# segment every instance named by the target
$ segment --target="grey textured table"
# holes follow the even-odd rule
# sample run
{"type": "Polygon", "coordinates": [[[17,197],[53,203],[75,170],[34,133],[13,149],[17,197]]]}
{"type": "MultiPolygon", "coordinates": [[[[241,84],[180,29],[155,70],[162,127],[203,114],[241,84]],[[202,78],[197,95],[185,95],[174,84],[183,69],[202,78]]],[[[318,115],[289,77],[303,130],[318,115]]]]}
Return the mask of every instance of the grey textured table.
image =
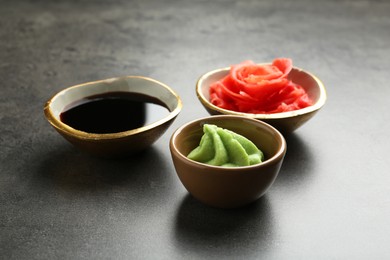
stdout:
{"type": "Polygon", "coordinates": [[[0,259],[180,259],[184,258],[245,259],[390,259],[390,216],[389,133],[390,7],[390,1],[255,1],[62,1],[2,1],[0,8],[0,259]],[[195,82],[204,72],[248,59],[267,63],[277,57],[291,57],[295,65],[315,73],[325,84],[328,94],[327,104],[315,118],[291,135],[287,136],[288,152],[278,178],[267,194],[250,206],[235,210],[224,210],[207,207],[192,198],[178,180],[169,154],[168,141],[174,130],[188,121],[208,115],[195,96],[195,82]],[[164,82],[178,92],[184,103],[183,111],[162,138],[142,154],[125,160],[101,160],[79,152],[58,135],[48,124],[43,115],[43,104],[57,91],[75,84],[124,75],[144,75],[164,82]]]}

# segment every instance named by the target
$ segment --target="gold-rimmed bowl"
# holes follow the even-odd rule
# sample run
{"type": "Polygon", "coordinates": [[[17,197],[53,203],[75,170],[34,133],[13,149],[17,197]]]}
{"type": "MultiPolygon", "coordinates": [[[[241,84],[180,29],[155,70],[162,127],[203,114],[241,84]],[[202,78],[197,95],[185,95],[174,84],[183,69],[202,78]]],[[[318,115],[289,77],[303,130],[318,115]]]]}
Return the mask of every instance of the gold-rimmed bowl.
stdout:
{"type": "Polygon", "coordinates": [[[51,99],[47,101],[44,107],[44,114],[51,125],[67,140],[75,146],[84,151],[100,157],[121,157],[133,154],[143,150],[151,145],[165,132],[175,119],[180,112],[182,107],[182,103],[180,97],[168,86],[160,82],[150,78],[139,76],[127,76],[85,83],[69,87],[55,94],[51,99]],[[90,133],[76,129],[64,123],[60,117],[62,112],[68,107],[80,100],[93,96],[113,92],[122,92],[138,94],[144,97],[146,102],[155,103],[164,107],[170,112],[166,116],[144,126],[126,131],[111,133],[90,133]]]}
{"type": "Polygon", "coordinates": [[[176,172],[180,180],[189,193],[198,200],[210,206],[222,208],[234,208],[241,207],[255,201],[265,194],[275,181],[281,167],[287,148],[286,141],[279,131],[265,122],[246,117],[227,115],[218,115],[198,119],[187,123],[178,128],[171,137],[170,142],[170,149],[171,155],[176,172]],[[213,124],[223,128],[228,129],[249,139],[264,153],[265,160],[259,164],[249,166],[229,167],[214,166],[192,160],[186,157],[192,150],[198,146],[203,134],[203,124],[213,124]]]}
{"type": "Polygon", "coordinates": [[[210,71],[201,76],[198,80],[196,86],[196,94],[201,103],[208,112],[212,115],[219,115],[223,114],[228,115],[234,115],[243,116],[260,120],[268,123],[275,127],[283,133],[290,133],[294,131],[311,119],[325,104],[327,97],[326,90],[323,84],[315,75],[300,68],[294,67],[292,69],[288,76],[288,78],[305,89],[309,97],[314,102],[311,106],[301,109],[293,111],[279,113],[261,114],[255,114],[238,112],[221,108],[215,105],[210,102],[209,89],[211,84],[225,77],[229,73],[230,67],[226,67],[210,71]]]}

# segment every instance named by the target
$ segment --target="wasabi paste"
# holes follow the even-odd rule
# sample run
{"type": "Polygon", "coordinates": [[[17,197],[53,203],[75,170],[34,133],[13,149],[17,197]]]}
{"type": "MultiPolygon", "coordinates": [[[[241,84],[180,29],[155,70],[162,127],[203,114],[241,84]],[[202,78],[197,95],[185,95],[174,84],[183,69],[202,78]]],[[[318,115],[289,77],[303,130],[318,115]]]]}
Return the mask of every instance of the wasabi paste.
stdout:
{"type": "Polygon", "coordinates": [[[209,124],[203,124],[203,130],[204,134],[201,139],[199,146],[190,152],[187,157],[192,160],[211,165],[216,166],[230,167],[247,166],[261,163],[264,159],[263,152],[257,148],[255,144],[243,136],[226,129],[221,128],[215,125],[209,124]]]}

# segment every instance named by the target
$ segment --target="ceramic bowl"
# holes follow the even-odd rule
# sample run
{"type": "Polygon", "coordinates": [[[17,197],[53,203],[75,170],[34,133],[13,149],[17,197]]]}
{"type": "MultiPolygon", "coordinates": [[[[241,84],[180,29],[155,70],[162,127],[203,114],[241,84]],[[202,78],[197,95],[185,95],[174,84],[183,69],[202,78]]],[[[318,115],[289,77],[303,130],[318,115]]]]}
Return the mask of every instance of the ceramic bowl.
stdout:
{"type": "MultiPolygon", "coordinates": [[[[74,145],[82,150],[94,155],[102,157],[118,157],[130,155],[140,151],[146,148],[155,142],[168,128],[180,112],[182,107],[182,103],[180,98],[171,88],[164,84],[155,80],[146,77],[136,76],[128,76],[91,82],[70,87],[61,91],[48,100],[44,108],[44,113],[47,119],[54,128],[67,140],[74,145]],[[64,109],[84,98],[110,92],[126,92],[143,95],[145,101],[164,106],[168,111],[166,116],[148,124],[131,130],[113,133],[91,133],[78,130],[62,122],[60,116],[64,109]]],[[[133,111],[132,114],[138,111],[133,111]]]]}
{"type": "Polygon", "coordinates": [[[226,76],[229,72],[230,68],[228,66],[227,68],[217,69],[204,74],[198,79],[196,86],[196,93],[198,98],[207,111],[212,115],[226,114],[227,115],[238,115],[257,119],[269,123],[285,134],[292,132],[301,126],[315,115],[318,111],[325,103],[327,97],[325,88],[322,82],[314,75],[302,69],[295,67],[292,69],[288,76],[291,80],[304,88],[308,94],[310,98],[314,101],[313,105],[302,109],[288,112],[268,114],[254,114],[237,112],[230,110],[223,109],[212,104],[209,100],[209,90],[210,84],[219,80],[226,76]]]}
{"type": "Polygon", "coordinates": [[[177,175],[184,186],[193,197],[206,204],[214,207],[225,208],[233,208],[240,207],[255,201],[259,198],[270,188],[277,176],[282,164],[286,151],[286,141],[280,132],[268,124],[264,122],[246,117],[226,115],[219,115],[200,119],[187,123],[176,130],[173,134],[170,140],[170,149],[173,162],[177,175]],[[202,126],[207,123],[216,125],[235,132],[244,136],[253,142],[265,154],[265,161],[256,165],[237,167],[229,167],[213,166],[191,160],[186,157],[194,148],[198,146],[203,133],[202,126]]]}

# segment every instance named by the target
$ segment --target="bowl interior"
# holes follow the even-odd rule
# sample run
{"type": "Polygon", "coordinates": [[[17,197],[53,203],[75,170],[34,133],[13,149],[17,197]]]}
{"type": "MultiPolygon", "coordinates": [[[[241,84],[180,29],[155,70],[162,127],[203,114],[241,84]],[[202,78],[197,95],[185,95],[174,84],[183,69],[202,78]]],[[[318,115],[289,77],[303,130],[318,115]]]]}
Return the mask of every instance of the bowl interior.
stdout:
{"type": "MultiPolygon", "coordinates": [[[[214,116],[207,118],[201,119],[191,122],[177,130],[173,137],[173,145],[182,158],[186,157],[194,148],[198,146],[202,135],[203,135],[203,124],[214,124],[218,126],[235,132],[244,136],[253,142],[264,153],[265,159],[264,163],[273,158],[280,156],[285,148],[286,145],[283,136],[275,129],[266,123],[248,118],[233,116],[224,115],[220,116],[214,116]]],[[[184,158],[196,164],[200,163],[184,158]]]]}
{"type": "Polygon", "coordinates": [[[318,78],[311,74],[301,69],[295,68],[293,68],[287,77],[295,83],[303,87],[311,100],[313,100],[314,105],[321,103],[321,105],[324,101],[325,96],[324,87],[322,83],[318,78]]]}
{"type": "Polygon", "coordinates": [[[210,103],[209,88],[211,84],[221,79],[226,76],[229,72],[230,68],[228,67],[226,68],[218,69],[205,74],[199,79],[197,83],[196,90],[198,97],[203,104],[210,109],[217,111],[222,114],[245,115],[253,115],[250,117],[257,118],[281,118],[293,116],[310,112],[317,110],[323,106],[325,102],[326,98],[326,94],[325,89],[321,81],[316,77],[310,73],[298,68],[294,67],[291,71],[288,76],[292,81],[300,85],[305,89],[308,94],[309,98],[313,100],[314,105],[302,109],[293,111],[280,113],[270,114],[250,114],[233,111],[220,108],[210,103]]]}
{"type": "MultiPolygon", "coordinates": [[[[70,132],[77,135],[84,135],[83,132],[72,128],[63,123],[60,119],[60,114],[70,105],[84,98],[95,95],[112,92],[129,92],[142,95],[147,99],[146,102],[156,103],[165,107],[169,110],[169,114],[166,116],[149,125],[139,128],[145,129],[156,126],[175,118],[180,111],[182,106],[179,96],[171,89],[167,86],[159,82],[149,78],[137,76],[130,76],[124,77],[91,82],[70,87],[61,91],[48,101],[45,107],[45,113],[50,123],[56,127],[70,132]]],[[[118,133],[114,133],[112,134],[93,134],[93,138],[98,135],[103,136],[114,135],[118,133]]]]}
{"type": "Polygon", "coordinates": [[[83,98],[99,94],[111,92],[118,92],[120,91],[137,93],[152,97],[159,101],[171,111],[175,110],[179,104],[178,98],[171,89],[159,82],[142,77],[123,77],[121,78],[115,78],[83,84],[68,88],[59,93],[51,100],[50,107],[54,116],[58,118],[65,107],[83,98]]]}
{"type": "MultiPolygon", "coordinates": [[[[211,84],[221,79],[226,76],[229,72],[230,68],[225,68],[221,69],[215,70],[205,74],[199,79],[197,83],[196,90],[198,95],[201,100],[206,101],[208,104],[210,99],[209,88],[211,84]]],[[[215,106],[213,105],[210,103],[211,106],[215,106]]]]}

